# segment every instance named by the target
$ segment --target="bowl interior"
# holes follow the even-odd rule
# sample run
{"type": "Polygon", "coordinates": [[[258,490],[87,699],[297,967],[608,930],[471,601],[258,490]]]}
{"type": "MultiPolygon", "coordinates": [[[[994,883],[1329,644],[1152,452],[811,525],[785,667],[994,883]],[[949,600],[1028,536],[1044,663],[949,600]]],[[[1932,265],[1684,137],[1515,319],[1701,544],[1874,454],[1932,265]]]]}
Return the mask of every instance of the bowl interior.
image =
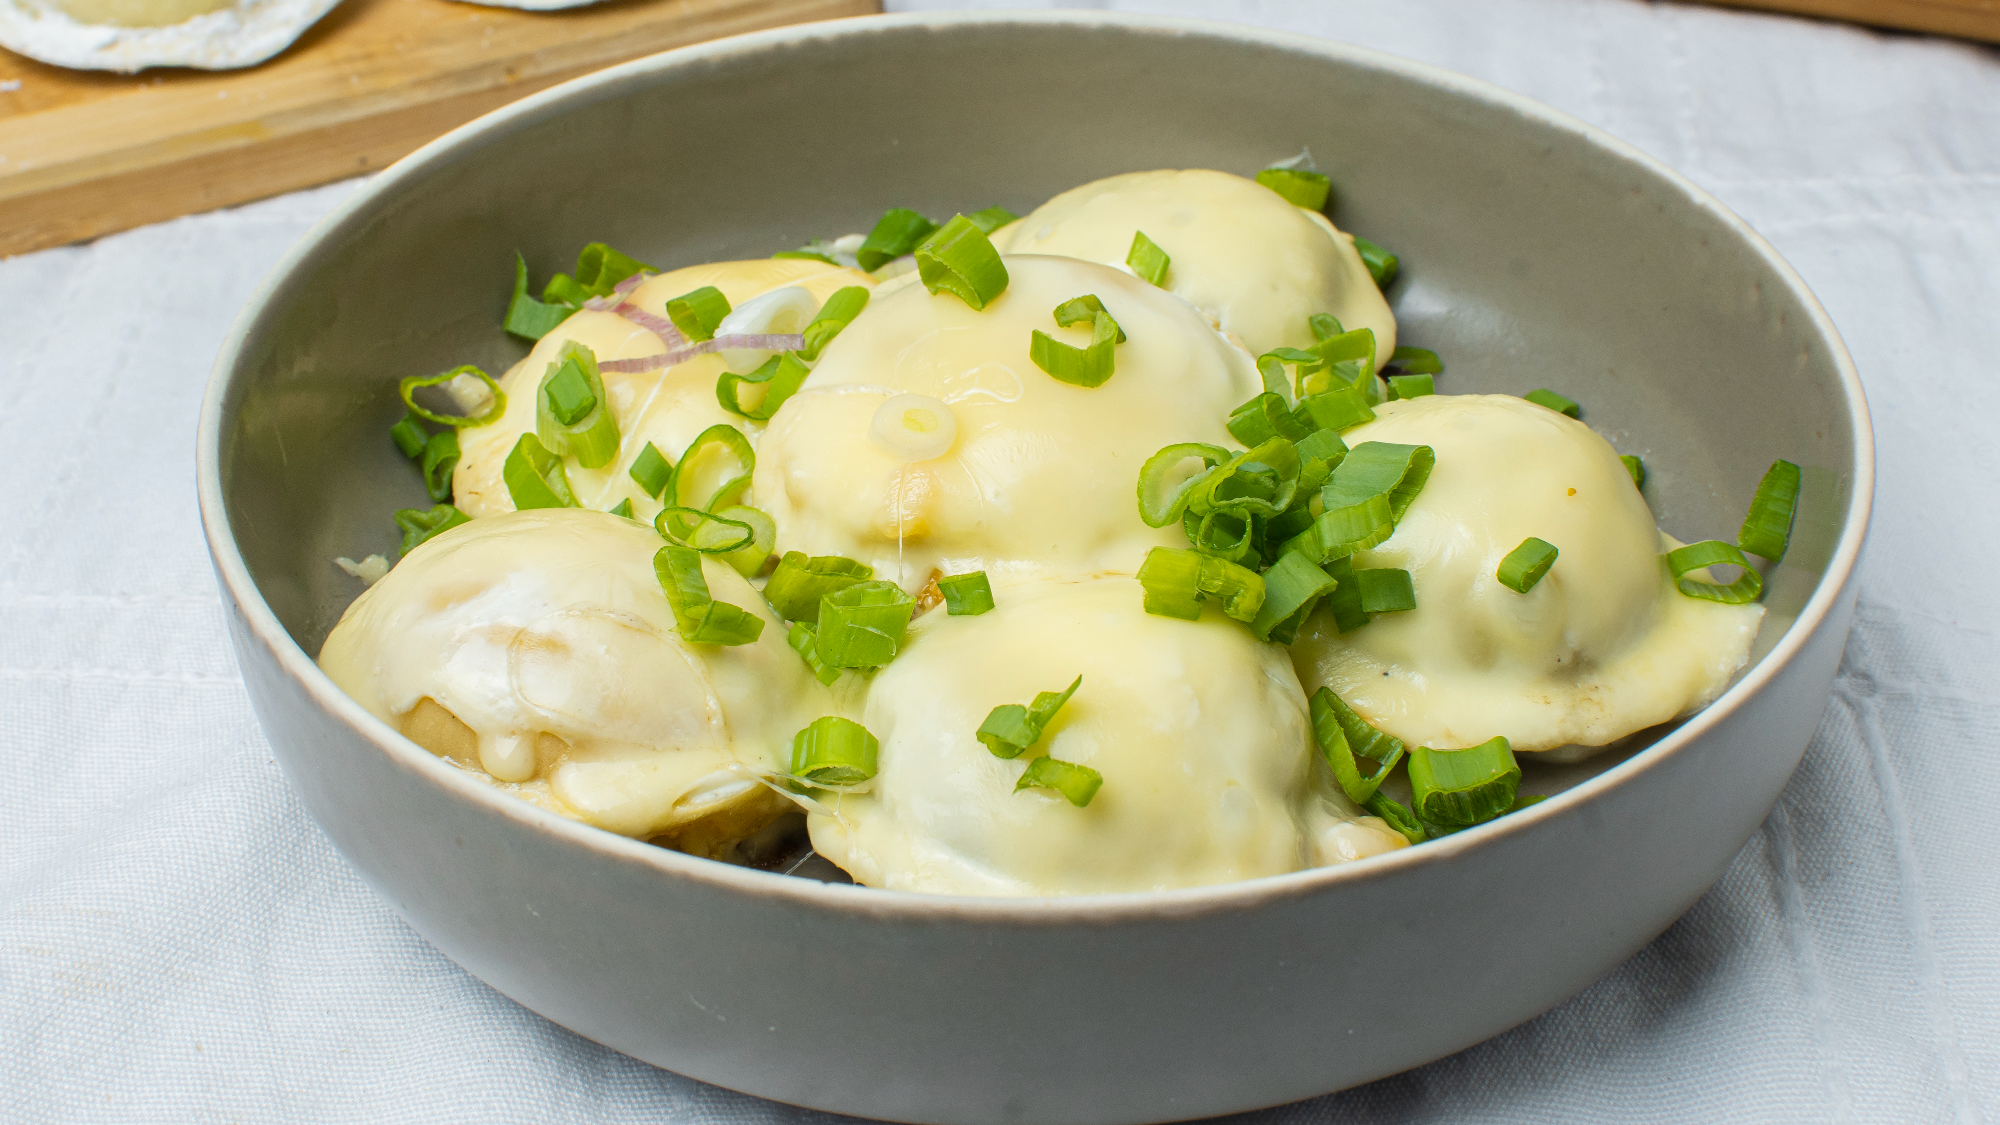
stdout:
{"type": "MultiPolygon", "coordinates": [[[[1861,424],[1834,341],[1804,289],[1729,215],[1630,151],[1529,104],[1378,55],[1283,37],[1231,38],[1118,22],[969,19],[928,26],[895,21],[765,35],[627,65],[487,117],[390,171],[309,238],[247,318],[222,391],[218,452],[229,531],[265,601],[303,651],[312,655],[361,587],[330,560],[396,551],[393,509],[428,505],[416,472],[385,437],[399,413],[395,379],[472,362],[497,375],[527,350],[498,328],[520,250],[536,281],[570,266],[583,243],[603,240],[660,268],[769,253],[869,226],[890,205],[942,216],[999,203],[1023,214],[1057,191],[1112,173],[1163,167],[1209,167],[1247,173],[1308,148],[1337,186],[1336,222],[1399,253],[1403,274],[1390,291],[1403,339],[1445,357],[1440,392],[1559,390],[1583,405],[1585,421],[1648,468],[1646,495],[1663,528],[1680,539],[1732,538],[1761,472],[1778,456],[1804,466],[1805,490],[1791,554],[1772,576],[1759,657],[1774,645],[1816,589],[1849,517],[1861,424]]],[[[1641,749],[1644,741],[1576,766],[1545,766],[1528,788],[1553,793],[1641,749]]]]}

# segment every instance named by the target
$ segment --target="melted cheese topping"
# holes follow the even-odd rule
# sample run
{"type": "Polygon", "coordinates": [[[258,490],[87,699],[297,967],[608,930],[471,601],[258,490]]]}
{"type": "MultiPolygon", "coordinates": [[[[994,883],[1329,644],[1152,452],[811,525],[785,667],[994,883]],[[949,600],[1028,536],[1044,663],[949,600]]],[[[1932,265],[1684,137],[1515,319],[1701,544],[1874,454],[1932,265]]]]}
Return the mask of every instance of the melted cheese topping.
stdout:
{"type": "Polygon", "coordinates": [[[785,770],[791,735],[827,708],[828,698],[784,640],[786,629],[748,582],[724,564],[704,560],[711,596],[756,613],[767,623],[758,641],[733,648],[682,642],[651,562],[661,540],[650,528],[603,513],[557,509],[512,513],[461,525],[421,546],[353,602],[322,648],[319,664],[338,685],[372,713],[435,746],[454,737],[448,719],[468,728],[477,748],[466,756],[501,782],[546,786],[541,803],[626,836],[647,836],[680,827],[713,811],[723,801],[759,791],[758,776],[785,770]]]}
{"type": "Polygon", "coordinates": [[[762,439],[753,484],[754,502],[778,521],[778,549],[855,557],[914,591],[937,569],[947,573],[984,569],[995,583],[1019,577],[1135,571],[1149,546],[1186,544],[1179,528],[1150,529],[1138,519],[1135,489],[1141,465],[1163,445],[1180,441],[1227,442],[1228,411],[1261,389],[1254,365],[1183,303],[1130,276],[1091,263],[1050,257],[1011,257],[1009,288],[982,311],[914,284],[883,293],[831,344],[801,390],[776,413],[762,439]],[[1099,388],[1081,388],[1053,380],[1029,359],[1030,334],[1038,329],[1079,347],[1090,342],[1084,326],[1057,328],[1052,315],[1055,306],[1083,294],[1097,294],[1129,338],[1115,349],[1116,373],[1099,388]],[[957,436],[941,455],[920,461],[869,436],[887,399],[908,394],[927,396],[948,408],[957,436]]]}
{"type": "Polygon", "coordinates": [[[1582,423],[1509,395],[1428,396],[1377,406],[1377,419],[1342,435],[1350,446],[1369,441],[1430,445],[1437,467],[1387,542],[1355,556],[1356,567],[1401,567],[1413,575],[1417,609],[1378,616],[1366,626],[1341,636],[1324,610],[1313,615],[1294,648],[1294,660],[1308,691],[1325,685],[1379,728],[1414,744],[1457,748],[1504,734],[1517,751],[1543,751],[1570,744],[1597,746],[1701,707],[1718,695],[1745,661],[1764,609],[1757,605],[1732,606],[1681,596],[1661,559],[1664,538],[1611,446],[1582,423]],[[1557,546],[1560,557],[1526,595],[1506,588],[1494,577],[1501,560],[1530,535],[1557,546]]]}
{"type": "MultiPolygon", "coordinates": [[[[612,462],[597,469],[581,469],[572,457],[564,460],[569,481],[582,506],[604,510],[630,499],[635,515],[649,520],[662,507],[630,477],[629,468],[649,441],[674,462],[702,431],[715,424],[732,424],[755,437],[758,424],[722,409],[714,390],[725,364],[717,354],[704,354],[663,370],[633,374],[604,373],[602,379],[620,428],[620,451],[612,462]]],[[[537,390],[565,342],[573,340],[591,349],[599,362],[662,355],[669,349],[654,332],[609,312],[581,310],[536,343],[531,353],[499,381],[509,400],[503,417],[491,425],[460,430],[462,457],[453,475],[454,503],[474,518],[515,510],[502,476],[505,459],[523,434],[535,431],[537,390]]],[[[720,289],[734,306],[776,289],[798,285],[822,304],[835,290],[852,285],[873,286],[869,275],[807,259],[768,259],[698,265],[655,276],[636,287],[628,300],[643,310],[664,318],[666,301],[708,284],[720,289]]]]}
{"type": "Polygon", "coordinates": [[[1100,262],[1123,270],[1136,231],[1142,231],[1171,257],[1166,286],[1258,355],[1280,346],[1305,349],[1316,343],[1307,321],[1312,314],[1331,313],[1348,329],[1370,328],[1376,336],[1378,365],[1386,363],[1396,344],[1396,319],[1348,237],[1318,214],[1304,211],[1255,181],[1216,170],[1134,172],[1096,181],[1057,195],[1014,225],[1003,248],[1013,253],[1053,254],[1100,262]]]}
{"type": "Polygon", "coordinates": [[[1312,747],[1306,700],[1282,648],[1255,641],[1240,625],[1212,613],[1195,623],[1144,614],[1141,587],[1128,577],[1000,587],[992,612],[956,618],[934,611],[914,623],[906,650],[874,679],[863,724],[881,740],[878,772],[867,792],[832,797],[809,819],[814,847],[866,885],[923,892],[1004,895],[1109,893],[1201,885],[1270,875],[1391,850],[1404,842],[1375,818],[1363,816],[1331,787],[1312,747]],[[974,736],[990,709],[1064,687],[1080,673],[1083,684],[1050,724],[1041,743],[1013,761],[996,758],[974,736]],[[1087,807],[1075,808],[1053,790],[1013,788],[1030,760],[1044,753],[1098,770],[1104,785],[1087,807]]]}

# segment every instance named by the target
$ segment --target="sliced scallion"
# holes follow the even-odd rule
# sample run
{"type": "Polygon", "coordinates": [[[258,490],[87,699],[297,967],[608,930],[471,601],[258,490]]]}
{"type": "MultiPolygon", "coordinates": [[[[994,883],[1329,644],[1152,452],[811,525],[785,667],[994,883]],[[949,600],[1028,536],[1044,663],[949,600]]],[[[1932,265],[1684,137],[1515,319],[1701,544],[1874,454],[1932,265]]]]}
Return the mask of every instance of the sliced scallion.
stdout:
{"type": "Polygon", "coordinates": [[[874,777],[878,767],[879,742],[864,726],[839,716],[822,716],[799,731],[792,742],[791,775],[819,786],[852,786],[874,777]]]}
{"type": "Polygon", "coordinates": [[[1030,704],[1005,704],[994,707],[976,731],[976,737],[994,756],[1004,759],[1016,758],[1040,740],[1048,724],[1079,687],[1082,679],[1080,673],[1067,688],[1060,692],[1041,691],[1030,704]]]}
{"type": "Polygon", "coordinates": [[[1738,547],[1775,563],[1782,559],[1787,549],[1802,478],[1800,467],[1790,461],[1778,460],[1773,463],[1760,482],[1739,532],[1738,547]]]}
{"type": "Polygon", "coordinates": [[[747,522],[727,518],[705,510],[678,506],[667,506],[655,518],[655,528],[669,542],[688,547],[702,554],[727,554],[749,547],[755,540],[756,530],[747,522]]]}
{"type": "Polygon", "coordinates": [[[419,461],[427,492],[431,499],[442,502],[452,500],[452,474],[462,454],[455,430],[448,429],[429,437],[419,461]]]}
{"type": "Polygon", "coordinates": [[[1324,341],[1343,334],[1345,330],[1338,318],[1329,313],[1316,313],[1308,316],[1308,323],[1316,341],[1324,341]]]}
{"type": "Polygon", "coordinates": [[[1716,539],[1686,545],[1666,553],[1666,562],[1680,592],[1688,596],[1728,604],[1746,604],[1756,601],[1763,592],[1762,579],[1741,550],[1734,545],[1716,539]],[[1688,576],[1691,571],[1715,565],[1733,565],[1741,568],[1741,575],[1731,583],[1719,584],[1688,576]]]}
{"type": "Polygon", "coordinates": [[[692,543],[699,548],[713,546],[716,540],[730,534],[730,524],[748,525],[753,531],[751,542],[732,550],[719,553],[717,557],[747,578],[753,578],[762,571],[774,548],[776,527],[774,519],[761,510],[747,505],[730,505],[716,511],[717,522],[697,529],[692,543]]]}
{"type": "Polygon", "coordinates": [[[1537,537],[1529,537],[1505,556],[1497,568],[1496,577],[1501,584],[1520,593],[1526,594],[1544,577],[1558,557],[1558,548],[1537,537]]]}
{"type": "Polygon", "coordinates": [[[1376,372],[1377,340],[1372,330],[1364,327],[1340,333],[1316,343],[1310,354],[1318,360],[1319,366],[1299,363],[1297,393],[1300,398],[1335,389],[1343,385],[1358,386],[1365,384],[1372,386],[1372,378],[1376,372]]]}
{"type": "Polygon", "coordinates": [[[1300,462],[1299,482],[1292,509],[1297,510],[1300,506],[1299,497],[1307,497],[1321,489],[1333,471],[1349,452],[1349,448],[1334,429],[1316,429],[1295,443],[1300,462]]]}
{"type": "Polygon", "coordinates": [[[872,568],[865,564],[842,556],[807,556],[801,552],[792,551],[783,556],[763,591],[766,600],[781,617],[791,621],[818,622],[822,599],[825,595],[866,580],[872,576],[872,568]]]}
{"type": "Polygon", "coordinates": [[[1156,286],[1163,287],[1171,262],[1170,256],[1141,231],[1135,231],[1126,261],[1136,276],[1156,286]]]}
{"type": "Polygon", "coordinates": [[[1265,597],[1257,615],[1251,622],[1251,632],[1261,639],[1289,645],[1296,637],[1297,631],[1316,603],[1335,588],[1336,580],[1304,556],[1295,552],[1285,552],[1262,575],[1265,585],[1265,597]]]}
{"type": "Polygon", "coordinates": [[[937,583],[945,601],[948,616],[962,616],[983,614],[993,609],[995,604],[989,580],[983,570],[942,577],[937,583]]]}
{"type": "Polygon", "coordinates": [[[1019,216],[1002,207],[995,206],[968,213],[965,218],[984,233],[990,235],[996,230],[1017,220],[1019,216]]]}
{"type": "Polygon", "coordinates": [[[1139,515],[1149,527],[1162,527],[1181,519],[1191,491],[1212,470],[1230,459],[1230,452],[1222,447],[1201,443],[1180,443],[1165,447],[1154,454],[1142,466],[1137,486],[1139,515]]]}
{"type": "Polygon", "coordinates": [[[1300,398],[1294,412],[1302,426],[1314,430],[1324,430],[1336,432],[1354,427],[1374,419],[1375,414],[1364,392],[1357,386],[1340,386],[1300,398]]]}
{"type": "Polygon", "coordinates": [[[791,648],[798,653],[820,683],[830,686],[838,679],[843,670],[829,665],[819,656],[817,648],[817,632],[814,626],[802,621],[790,623],[787,640],[791,648]]]}
{"type": "Polygon", "coordinates": [[[1423,826],[1406,807],[1378,791],[1362,804],[1365,810],[1381,819],[1393,830],[1404,837],[1411,844],[1423,843],[1428,837],[1423,826]]]}
{"type": "Polygon", "coordinates": [[[900,650],[914,606],[914,598],[892,582],[873,580],[854,583],[822,596],[817,625],[819,657],[830,666],[840,668],[877,667],[889,663],[900,650]]]}
{"type": "Polygon", "coordinates": [[[1378,545],[1389,538],[1394,532],[1393,507],[1387,494],[1377,494],[1334,508],[1327,508],[1303,531],[1283,542],[1283,552],[1296,552],[1323,567],[1336,560],[1349,558],[1354,552],[1378,545]]]}
{"type": "Polygon", "coordinates": [[[394,513],[393,520],[403,534],[401,554],[407,556],[422,544],[451,528],[471,521],[467,514],[451,505],[441,503],[429,509],[402,509],[394,513]]]}
{"type": "MultiPolygon", "coordinates": [[[[754,453],[746,437],[733,426],[718,424],[705,430],[692,442],[675,467],[672,479],[661,498],[670,507],[710,511],[733,502],[748,488],[755,463],[754,453]]],[[[693,533],[693,525],[681,523],[675,516],[677,534],[684,538],[693,533]]]]}
{"type": "Polygon", "coordinates": [[[1230,433],[1246,446],[1254,446],[1275,437],[1281,437],[1294,441],[1304,438],[1310,431],[1307,425],[1294,415],[1290,404],[1281,393],[1266,391],[1241,404],[1231,412],[1226,427],[1230,433]]]}
{"type": "Polygon", "coordinates": [[[1412,789],[1413,811],[1419,820],[1455,830],[1483,823],[1507,812],[1515,802],[1522,773],[1506,738],[1496,737],[1479,745],[1457,749],[1438,749],[1420,746],[1411,751],[1407,770],[1412,789]]]}
{"type": "Polygon", "coordinates": [[[1183,517],[1183,529],[1192,547],[1203,554],[1252,567],[1261,566],[1261,553],[1258,547],[1260,529],[1258,517],[1242,516],[1211,510],[1202,515],[1190,510],[1183,517]]]}
{"type": "Polygon", "coordinates": [[[1364,724],[1327,688],[1321,686],[1310,699],[1310,713],[1315,739],[1346,796],[1357,804],[1367,803],[1404,755],[1403,745],[1398,740],[1388,739],[1386,747],[1378,741],[1371,743],[1371,748],[1385,750],[1382,759],[1369,758],[1377,767],[1371,774],[1363,775],[1356,760],[1357,755],[1347,733],[1348,722],[1364,724]]]}
{"type": "Polygon", "coordinates": [[[567,478],[562,459],[547,449],[534,433],[524,433],[503,463],[503,481],[517,510],[580,506],[567,478]]]}
{"type": "Polygon", "coordinates": [[[1341,460],[1321,498],[1329,511],[1374,495],[1387,495],[1391,503],[1393,520],[1399,522],[1427,480],[1435,464],[1435,452],[1428,446],[1364,441],[1341,460]]]}
{"type": "Polygon", "coordinates": [[[1406,750],[1405,743],[1370,724],[1330,690],[1322,688],[1313,696],[1312,705],[1315,728],[1319,726],[1322,712],[1330,715],[1353,753],[1389,767],[1403,757],[1406,750]]]}
{"type": "Polygon", "coordinates": [[[1530,392],[1522,397],[1527,401],[1532,402],[1572,418],[1580,418],[1580,408],[1577,403],[1549,389],[1541,388],[1530,392]]]}
{"type": "Polygon", "coordinates": [[[704,286],[668,300],[664,308],[668,318],[689,341],[700,342],[712,339],[717,327],[733,309],[727,297],[716,286],[704,286]]]}
{"type": "Polygon", "coordinates": [[[1244,623],[1253,622],[1264,600],[1264,581],[1257,573],[1237,564],[1189,549],[1154,547],[1149,551],[1136,576],[1145,591],[1144,608],[1148,613],[1190,620],[1199,620],[1202,597],[1217,597],[1221,602],[1224,613],[1244,623]]]}
{"type": "Polygon", "coordinates": [[[829,297],[803,331],[803,345],[799,350],[800,357],[808,361],[816,360],[825,346],[842,331],[868,304],[870,293],[865,287],[849,286],[838,290],[829,297]]]}
{"type": "Polygon", "coordinates": [[[830,265],[837,265],[834,259],[823,252],[808,247],[797,250],[776,252],[771,255],[771,259],[786,260],[808,260],[817,261],[830,265]]]}
{"type": "Polygon", "coordinates": [[[963,215],[956,215],[914,249],[921,281],[931,293],[950,292],[975,310],[983,309],[1007,288],[1009,276],[998,252],[980,229],[963,215]]]}
{"type": "Polygon", "coordinates": [[[1640,457],[1633,455],[1620,455],[1619,459],[1630,475],[1636,488],[1642,489],[1646,478],[1646,474],[1643,462],[1640,457]]]}
{"type": "MultiPolygon", "coordinates": [[[[1053,316],[1058,326],[1066,327],[1080,323],[1095,326],[1095,318],[1100,315],[1110,317],[1100,298],[1093,294],[1086,294],[1062,303],[1053,310],[1053,316]]],[[[1125,343],[1127,337],[1113,319],[1116,343],[1125,343]]]]}
{"type": "Polygon", "coordinates": [[[652,442],[648,441],[634,460],[628,472],[631,478],[640,485],[649,497],[658,498],[672,478],[672,465],[652,442]]]}
{"type": "Polygon", "coordinates": [[[1407,400],[1435,394],[1433,375],[1428,374],[1411,374],[1407,375],[1391,375],[1386,380],[1389,390],[1388,399],[1393,400],[1407,400]]]}
{"type": "Polygon", "coordinates": [[[1397,368],[1406,373],[1437,375],[1443,372],[1444,366],[1439,356],[1431,350],[1407,346],[1398,346],[1393,351],[1388,365],[1397,368]]]}
{"type": "Polygon", "coordinates": [[[716,393],[719,402],[725,410],[755,420],[769,420],[776,412],[798,389],[810,371],[795,352],[786,352],[771,357],[752,372],[741,374],[725,370],[718,378],[716,393]],[[743,400],[745,384],[757,389],[754,398],[746,404],[743,400]]]}
{"type": "Polygon", "coordinates": [[[636,519],[631,499],[627,497],[622,499],[608,511],[612,514],[627,519],[636,519]]]}
{"type": "Polygon", "coordinates": [[[1276,516],[1289,508],[1295,498],[1301,465],[1296,445],[1288,439],[1276,436],[1234,456],[1209,472],[1188,493],[1187,510],[1201,516],[1215,510],[1241,517],[1253,516],[1267,517],[1276,516]]]}
{"type": "MultiPolygon", "coordinates": [[[[1115,345],[1125,337],[1118,325],[1100,305],[1091,316],[1093,327],[1092,342],[1082,349],[1058,340],[1040,330],[1032,331],[1029,353],[1031,360],[1053,378],[1068,384],[1088,388],[1101,387],[1115,372],[1115,345]]],[[[1056,309],[1058,324],[1074,323],[1062,320],[1064,312],[1079,307],[1083,301],[1095,301],[1095,297],[1083,297],[1067,302],[1056,309]]]]}
{"type": "Polygon", "coordinates": [[[674,614],[679,635],[688,642],[731,646],[752,643],[760,636],[765,623],[762,617],[732,604],[713,600],[702,572],[702,555],[686,546],[668,545],[659,549],[654,558],[655,572],[674,614]]]}
{"type": "Polygon", "coordinates": [[[872,272],[890,261],[910,253],[939,227],[920,213],[905,208],[892,208],[884,213],[855,254],[860,269],[872,272]]]}
{"type": "Polygon", "coordinates": [[[415,459],[422,455],[431,435],[418,416],[413,413],[406,412],[405,416],[392,427],[390,432],[392,439],[404,456],[415,459]]]}
{"type": "Polygon", "coordinates": [[[1355,570],[1355,575],[1362,611],[1370,615],[1385,613],[1410,611],[1416,608],[1412,578],[1408,571],[1394,568],[1368,568],[1355,570]]]}
{"type": "Polygon", "coordinates": [[[1351,556],[1343,555],[1320,565],[1338,584],[1325,598],[1323,603],[1332,618],[1338,633],[1346,634],[1370,623],[1371,619],[1362,607],[1359,583],[1351,556]]]}
{"type": "Polygon", "coordinates": [[[579,252],[576,271],[576,282],[594,296],[605,297],[612,295],[617,285],[632,275],[643,272],[657,272],[653,267],[620,252],[601,242],[588,244],[579,252]]]}
{"type": "Polygon", "coordinates": [[[431,422],[458,428],[484,426],[497,421],[505,412],[507,399],[498,383],[476,366],[464,365],[445,372],[428,376],[407,376],[399,381],[399,393],[409,413],[431,422]],[[475,415],[442,414],[424,407],[415,400],[415,393],[420,389],[452,383],[464,376],[474,376],[484,387],[487,397],[487,409],[475,415]]]}
{"type": "Polygon", "coordinates": [[[549,304],[528,296],[528,271],[523,256],[517,250],[515,282],[508,306],[504,315],[502,326],[508,333],[531,341],[538,340],[557,327],[575,311],[574,305],[549,304]]]}
{"type": "Polygon", "coordinates": [[[619,427],[603,385],[593,351],[574,341],[567,341],[548,368],[537,390],[536,432],[543,445],[557,455],[574,457],[582,468],[599,468],[612,462],[618,453],[620,441],[619,427]]]}
{"type": "Polygon", "coordinates": [[[1031,761],[1015,787],[1015,792],[1029,788],[1048,788],[1058,793],[1076,807],[1087,807],[1101,787],[1103,779],[1099,772],[1089,767],[1045,756],[1031,761]]]}
{"type": "Polygon", "coordinates": [[[1273,167],[1259,171],[1254,178],[1256,182],[1272,190],[1294,205],[1312,212],[1324,211],[1331,193],[1331,181],[1325,174],[1309,170],[1273,167]]]}
{"type": "Polygon", "coordinates": [[[1379,288],[1386,289],[1395,279],[1399,271],[1399,260],[1397,256],[1369,240],[1356,236],[1353,240],[1354,245],[1369,273],[1379,288]]]}

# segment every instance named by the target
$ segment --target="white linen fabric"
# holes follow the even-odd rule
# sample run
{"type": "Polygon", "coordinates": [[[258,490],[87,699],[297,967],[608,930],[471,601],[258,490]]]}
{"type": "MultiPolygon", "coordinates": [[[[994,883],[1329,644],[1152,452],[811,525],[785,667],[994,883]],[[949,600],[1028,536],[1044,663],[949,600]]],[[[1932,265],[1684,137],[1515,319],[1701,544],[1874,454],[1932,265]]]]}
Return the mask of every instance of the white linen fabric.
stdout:
{"type": "MultiPolygon", "coordinates": [[[[1823,725],[1774,813],[1717,887],[1649,949],[1558,1010],[1458,1056],[1342,1094],[1249,1116],[1256,1122],[1976,1122],[2000,1115],[2000,873],[1993,856],[2000,777],[2000,588],[1991,580],[2000,545],[1991,488],[1999,469],[2000,379],[2000,52],[1972,45],[1771,16],[1633,0],[1185,0],[1115,7],[1242,20],[1370,45],[1491,80],[1596,123],[1666,160],[1737,208],[1798,267],[1846,334],[1871,395],[1880,444],[1879,500],[1852,639],[1823,725]]],[[[192,447],[198,401],[226,325],[283,251],[353,187],[340,185],[0,262],[0,436],[10,473],[0,493],[0,910],[0,1122],[798,1122],[824,1117],[706,1086],[616,1055],[514,1006],[428,947],[363,886],[310,821],[273,764],[233,663],[196,516],[192,447]]]]}

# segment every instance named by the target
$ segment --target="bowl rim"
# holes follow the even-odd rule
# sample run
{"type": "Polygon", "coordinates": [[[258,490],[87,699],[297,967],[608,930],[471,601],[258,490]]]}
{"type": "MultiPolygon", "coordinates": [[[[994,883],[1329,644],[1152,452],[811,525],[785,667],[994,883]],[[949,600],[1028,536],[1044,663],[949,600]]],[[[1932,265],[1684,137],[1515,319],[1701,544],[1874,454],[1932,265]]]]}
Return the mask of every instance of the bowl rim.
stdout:
{"type": "Polygon", "coordinates": [[[987,925],[1041,926],[1146,921],[1239,912],[1441,864],[1581,808],[1660,765],[1731,716],[1783,670],[1829,620],[1854,574],[1869,524],[1875,481],[1875,448],[1866,396],[1851,358],[1831,319],[1804,281],[1767,241],[1719,200],[1656,158],[1579,119],[1507,89],[1442,68],[1331,39],[1210,20],[1097,11],[1032,10],[933,12],[854,17],[765,30],[670,50],[560,83],[460,126],[392,164],[314,224],[259,284],[229,329],[205,391],[197,434],[197,486],[200,514],[216,573],[253,639],[318,707],[401,766],[527,830],[597,853],[600,862],[641,865],[666,877],[801,907],[889,920],[954,920],[987,925]],[[986,897],[900,891],[822,882],[690,856],[575,821],[517,799],[422,749],[340,690],[291,636],[262,597],[238,549],[222,494],[223,406],[254,334],[277,312],[274,303],[296,271],[365,211],[481,139],[665,73],[833,38],[981,26],[1040,26],[1229,40],[1381,71],[1516,114],[1575,137],[1672,187],[1747,244],[1808,312],[1834,363],[1854,449],[1851,490],[1841,534],[1811,597],[1774,646],[1719,697],[1648,748],[1602,773],[1518,813],[1428,843],[1353,862],[1234,882],[1176,889],[1073,896],[986,897]]]}

